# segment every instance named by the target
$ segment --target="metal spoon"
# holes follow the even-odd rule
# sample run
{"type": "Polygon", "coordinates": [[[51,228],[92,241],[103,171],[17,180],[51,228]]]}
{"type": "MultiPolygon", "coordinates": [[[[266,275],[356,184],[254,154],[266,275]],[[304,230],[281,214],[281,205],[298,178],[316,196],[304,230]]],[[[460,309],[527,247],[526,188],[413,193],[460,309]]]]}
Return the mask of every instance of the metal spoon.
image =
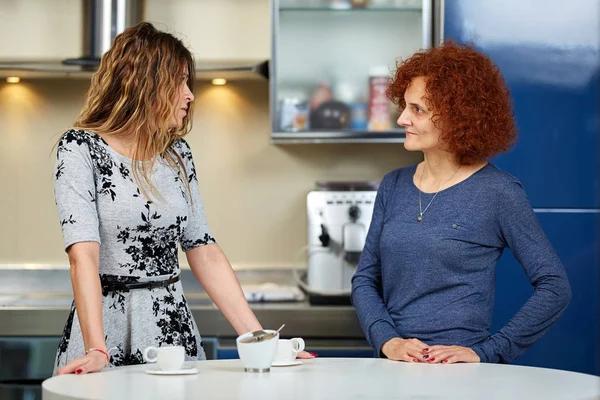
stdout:
{"type": "Polygon", "coordinates": [[[242,342],[246,343],[257,342],[270,339],[276,336],[279,331],[286,325],[284,324],[275,332],[267,332],[263,330],[252,331],[252,335],[254,336],[244,339],[242,342]]]}
{"type": "Polygon", "coordinates": [[[269,333],[263,330],[260,330],[252,332],[254,339],[257,341],[269,339],[275,336],[285,325],[284,323],[276,332],[273,332],[269,333]]]}

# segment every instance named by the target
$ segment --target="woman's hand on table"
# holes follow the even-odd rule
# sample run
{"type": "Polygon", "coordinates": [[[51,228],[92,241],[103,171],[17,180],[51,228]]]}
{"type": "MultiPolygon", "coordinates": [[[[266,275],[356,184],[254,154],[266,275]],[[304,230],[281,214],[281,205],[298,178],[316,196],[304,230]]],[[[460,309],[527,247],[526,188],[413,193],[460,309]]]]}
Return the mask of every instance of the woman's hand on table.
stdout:
{"type": "Polygon", "coordinates": [[[313,353],[305,351],[302,351],[298,353],[296,357],[298,359],[311,359],[316,357],[318,355],[315,353],[313,353]]]}
{"type": "Polygon", "coordinates": [[[423,350],[423,354],[421,357],[423,362],[432,363],[439,363],[450,364],[459,362],[474,363],[480,362],[480,358],[471,348],[458,346],[454,346],[434,345],[435,346],[430,346],[423,350]]]}
{"type": "Polygon", "coordinates": [[[381,346],[381,351],[388,359],[396,361],[419,362],[424,362],[423,358],[423,350],[428,347],[427,345],[417,339],[412,339],[392,338],[381,346]]]}
{"type": "Polygon", "coordinates": [[[92,351],[87,354],[71,361],[57,371],[57,375],[70,374],[70,373],[83,374],[101,371],[103,369],[107,366],[107,357],[103,353],[96,351],[92,351]]]}

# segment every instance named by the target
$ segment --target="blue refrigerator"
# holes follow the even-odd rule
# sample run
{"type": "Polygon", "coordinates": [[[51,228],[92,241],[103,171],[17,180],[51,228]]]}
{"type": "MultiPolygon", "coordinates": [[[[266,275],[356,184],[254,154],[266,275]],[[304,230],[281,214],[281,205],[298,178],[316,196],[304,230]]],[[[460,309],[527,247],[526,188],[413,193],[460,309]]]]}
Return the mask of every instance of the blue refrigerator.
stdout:
{"type": "MultiPolygon", "coordinates": [[[[566,268],[573,294],[571,303],[561,318],[544,337],[514,363],[522,365],[555,368],[600,375],[599,287],[600,251],[599,141],[600,123],[600,0],[537,0],[533,1],[511,0],[435,0],[433,4],[433,41],[446,40],[471,44],[489,56],[499,67],[510,87],[519,134],[518,142],[510,152],[491,160],[498,167],[516,176],[523,184],[539,220],[566,268]]],[[[532,285],[508,249],[496,268],[496,299],[491,332],[497,331],[513,316],[532,293],[532,285]]]]}

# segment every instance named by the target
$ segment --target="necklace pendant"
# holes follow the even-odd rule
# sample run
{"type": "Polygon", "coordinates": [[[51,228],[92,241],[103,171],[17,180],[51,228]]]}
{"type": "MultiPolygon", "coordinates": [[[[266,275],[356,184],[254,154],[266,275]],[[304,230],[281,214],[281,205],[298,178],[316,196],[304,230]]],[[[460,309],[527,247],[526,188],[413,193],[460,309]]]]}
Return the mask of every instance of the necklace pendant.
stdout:
{"type": "Polygon", "coordinates": [[[417,221],[420,222],[423,220],[423,215],[424,214],[420,213],[417,218],[417,221]]]}

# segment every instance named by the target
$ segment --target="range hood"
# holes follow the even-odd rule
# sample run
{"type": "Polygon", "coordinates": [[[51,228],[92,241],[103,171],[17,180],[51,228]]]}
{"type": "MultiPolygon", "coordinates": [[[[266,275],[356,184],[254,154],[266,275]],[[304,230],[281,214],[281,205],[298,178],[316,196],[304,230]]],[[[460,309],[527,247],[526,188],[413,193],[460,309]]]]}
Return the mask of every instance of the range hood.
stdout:
{"type": "MultiPolygon", "coordinates": [[[[84,45],[82,57],[70,59],[61,59],[0,60],[0,78],[15,76],[23,78],[60,78],[60,77],[89,79],[99,66],[101,56],[109,49],[114,37],[128,27],[132,26],[143,20],[145,0],[83,0],[83,41],[84,45]]],[[[196,79],[224,78],[229,80],[244,79],[268,79],[269,71],[268,60],[238,60],[232,61],[196,60],[196,79]]]]}
{"type": "MultiPolygon", "coordinates": [[[[63,60],[4,60],[0,59],[0,78],[6,78],[11,76],[15,76],[26,79],[29,78],[74,78],[89,79],[95,71],[96,67],[87,67],[63,64],[63,60]]],[[[228,80],[264,79],[268,79],[269,75],[269,65],[268,60],[242,60],[228,61],[196,60],[196,79],[201,80],[217,78],[224,78],[228,80]]]]}

